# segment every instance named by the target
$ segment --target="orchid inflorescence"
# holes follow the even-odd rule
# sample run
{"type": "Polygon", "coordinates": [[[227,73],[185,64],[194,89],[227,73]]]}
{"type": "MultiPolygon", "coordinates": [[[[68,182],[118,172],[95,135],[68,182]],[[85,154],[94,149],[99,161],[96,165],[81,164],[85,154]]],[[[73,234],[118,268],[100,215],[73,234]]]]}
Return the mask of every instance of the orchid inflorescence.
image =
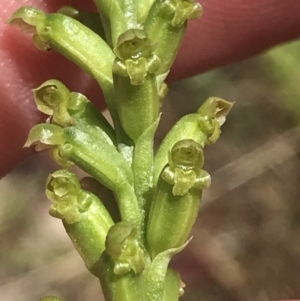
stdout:
{"type": "MultiPolygon", "coordinates": [[[[153,147],[154,138],[161,116],[161,104],[168,91],[165,80],[173,63],[185,33],[189,19],[197,19],[203,13],[200,4],[193,0],[94,0],[99,13],[78,10],[70,6],[63,7],[56,13],[47,14],[37,8],[23,7],[16,11],[8,22],[31,34],[34,44],[42,51],[56,50],[75,63],[97,81],[102,90],[113,121],[113,127],[86,97],[80,93],[71,91],[59,80],[48,80],[33,91],[37,108],[48,117],[44,123],[36,125],[30,131],[25,147],[35,146],[36,151],[50,149],[50,156],[63,168],[49,175],[46,184],[46,194],[51,202],[49,215],[62,220],[65,229],[89,271],[99,279],[107,301],[175,301],[183,294],[183,285],[178,272],[169,267],[170,259],[188,244],[191,229],[197,217],[201,202],[203,189],[210,186],[211,179],[209,173],[203,169],[205,146],[214,143],[220,136],[221,128],[233,104],[217,97],[211,97],[204,102],[197,112],[182,117],[170,130],[155,153],[153,147]],[[79,180],[72,169],[75,164],[91,176],[79,180]]],[[[40,299],[44,301],[61,301],[58,297],[48,296],[40,299]]]]}

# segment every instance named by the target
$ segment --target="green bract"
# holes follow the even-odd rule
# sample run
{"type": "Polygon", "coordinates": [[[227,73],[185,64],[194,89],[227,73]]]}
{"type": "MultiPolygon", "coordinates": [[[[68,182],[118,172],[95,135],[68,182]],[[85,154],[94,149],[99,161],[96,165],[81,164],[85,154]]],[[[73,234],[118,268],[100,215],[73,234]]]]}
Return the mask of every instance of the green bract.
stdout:
{"type": "MultiPolygon", "coordinates": [[[[201,203],[203,189],[209,187],[211,179],[207,171],[203,170],[205,146],[215,142],[220,136],[221,128],[232,106],[229,102],[217,97],[208,98],[195,113],[182,117],[169,131],[155,154],[153,146],[156,132],[161,118],[161,104],[168,91],[165,79],[175,58],[187,27],[188,20],[197,19],[202,13],[202,6],[195,0],[94,0],[98,12],[82,11],[70,6],[64,6],[56,12],[47,14],[36,8],[28,7],[19,8],[7,22],[16,25],[31,35],[35,45],[44,52],[55,50],[76,64],[96,80],[102,91],[113,122],[113,126],[87,97],[79,92],[72,91],[57,79],[48,80],[32,91],[38,110],[47,115],[43,123],[33,126],[24,147],[34,146],[38,152],[49,148],[51,157],[63,168],[49,175],[46,184],[46,194],[51,203],[49,212],[51,216],[62,220],[63,226],[89,271],[99,279],[107,301],[177,301],[182,294],[184,285],[178,273],[169,267],[170,259],[188,244],[191,228],[196,220],[201,203]],[[70,169],[75,165],[90,175],[80,180],[70,169]]],[[[40,301],[64,301],[58,297],[47,296],[40,301]]]]}

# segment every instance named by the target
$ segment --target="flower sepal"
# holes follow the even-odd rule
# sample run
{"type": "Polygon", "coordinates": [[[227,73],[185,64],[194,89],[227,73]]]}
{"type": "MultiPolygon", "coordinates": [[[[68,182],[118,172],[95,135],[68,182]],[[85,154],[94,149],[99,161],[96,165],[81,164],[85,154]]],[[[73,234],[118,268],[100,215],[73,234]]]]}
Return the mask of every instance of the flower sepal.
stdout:
{"type": "Polygon", "coordinates": [[[35,150],[37,151],[41,151],[48,148],[51,148],[56,145],[60,145],[64,143],[65,142],[64,131],[62,128],[56,125],[45,123],[41,123],[43,124],[38,124],[33,127],[30,131],[27,139],[25,143],[24,147],[29,147],[33,145],[35,145],[35,150]]]}

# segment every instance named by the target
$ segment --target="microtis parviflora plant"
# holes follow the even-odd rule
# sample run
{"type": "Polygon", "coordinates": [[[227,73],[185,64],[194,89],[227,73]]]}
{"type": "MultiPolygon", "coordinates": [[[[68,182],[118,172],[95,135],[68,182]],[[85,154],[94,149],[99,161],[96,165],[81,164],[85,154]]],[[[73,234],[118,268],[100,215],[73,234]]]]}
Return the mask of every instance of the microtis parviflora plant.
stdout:
{"type": "MultiPolygon", "coordinates": [[[[106,301],[176,301],[184,292],[184,284],[178,272],[168,266],[171,258],[184,249],[190,240],[190,231],[197,217],[201,202],[202,190],[210,186],[211,180],[209,173],[203,169],[204,159],[204,148],[218,139],[224,122],[233,104],[217,97],[212,97],[206,100],[196,112],[182,117],[167,134],[156,152],[152,149],[154,138],[161,116],[161,104],[168,91],[165,81],[182,41],[189,21],[200,18],[202,11],[201,5],[195,0],[94,0],[98,12],[80,11],[70,6],[62,7],[59,11],[48,14],[34,7],[20,7],[7,22],[11,25],[15,25],[31,35],[33,43],[42,51],[55,50],[76,64],[97,81],[103,92],[107,106],[113,121],[113,127],[85,96],[75,91],[71,91],[59,80],[51,79],[43,83],[33,91],[37,108],[48,117],[45,122],[34,126],[30,132],[24,147],[34,147],[38,151],[48,149],[52,158],[61,168],[48,176],[46,183],[46,194],[51,202],[49,215],[62,220],[62,224],[89,271],[99,279],[106,301]],[[80,179],[71,171],[75,164],[91,176],[80,179]]],[[[41,301],[62,301],[61,297],[45,296],[41,301]]]]}

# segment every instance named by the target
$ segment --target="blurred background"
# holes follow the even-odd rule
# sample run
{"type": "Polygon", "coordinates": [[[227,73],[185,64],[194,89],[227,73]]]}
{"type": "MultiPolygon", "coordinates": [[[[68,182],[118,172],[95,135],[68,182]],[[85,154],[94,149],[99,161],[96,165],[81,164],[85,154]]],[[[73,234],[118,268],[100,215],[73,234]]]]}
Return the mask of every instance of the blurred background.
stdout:
{"type": "MultiPolygon", "coordinates": [[[[181,116],[195,111],[208,96],[219,96],[236,103],[222,129],[223,133],[218,142],[205,150],[206,159],[205,168],[212,176],[212,186],[204,192],[202,209],[193,230],[193,239],[187,249],[173,260],[172,265],[180,271],[182,279],[186,284],[185,294],[180,301],[261,301],[300,298],[300,59],[300,42],[294,42],[274,49],[257,57],[179,82],[171,85],[169,94],[163,105],[163,117],[157,137],[158,144],[168,130],[181,116]]],[[[48,153],[40,153],[0,181],[0,301],[38,301],[42,296],[52,294],[65,298],[69,301],[90,300],[103,300],[97,279],[87,272],[81,259],[74,249],[59,220],[48,216],[49,203],[44,194],[44,183],[48,174],[58,167],[48,159],[48,153]]]]}

